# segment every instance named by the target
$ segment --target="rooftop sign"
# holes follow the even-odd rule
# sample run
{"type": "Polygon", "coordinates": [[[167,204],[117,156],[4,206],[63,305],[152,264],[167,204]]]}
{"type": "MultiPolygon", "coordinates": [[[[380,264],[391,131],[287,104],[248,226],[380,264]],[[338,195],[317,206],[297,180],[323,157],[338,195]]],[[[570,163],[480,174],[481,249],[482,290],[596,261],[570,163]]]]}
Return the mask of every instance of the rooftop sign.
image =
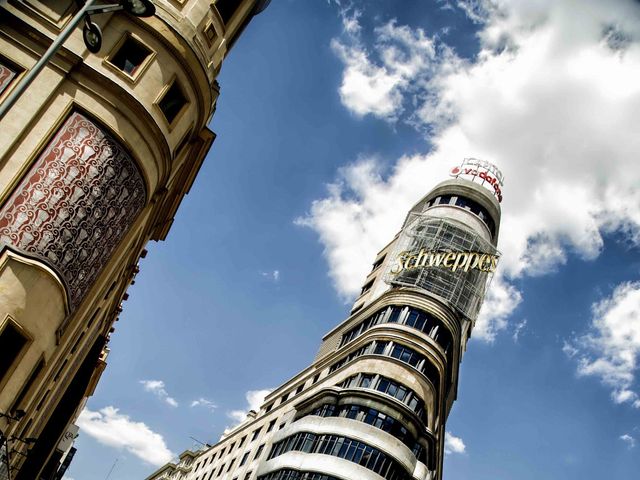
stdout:
{"type": "Polygon", "coordinates": [[[484,160],[473,158],[465,158],[460,166],[454,167],[450,172],[450,176],[457,178],[461,175],[471,177],[472,182],[481,181],[481,185],[490,184],[498,201],[502,201],[502,188],[504,184],[504,177],[501,171],[493,164],[484,160]]]}

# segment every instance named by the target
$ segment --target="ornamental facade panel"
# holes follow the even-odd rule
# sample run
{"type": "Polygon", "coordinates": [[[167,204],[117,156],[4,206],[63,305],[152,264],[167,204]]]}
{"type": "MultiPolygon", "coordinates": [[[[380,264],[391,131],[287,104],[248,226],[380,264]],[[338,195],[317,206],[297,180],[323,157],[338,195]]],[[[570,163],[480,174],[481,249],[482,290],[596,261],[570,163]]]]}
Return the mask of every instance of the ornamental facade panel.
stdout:
{"type": "Polygon", "coordinates": [[[122,146],[102,128],[82,114],[73,112],[37,159],[29,172],[0,210],[0,242],[8,244],[23,252],[41,259],[58,272],[65,284],[71,310],[77,307],[146,203],[146,189],[144,180],[135,162],[122,146]]]}
{"type": "Polygon", "coordinates": [[[2,94],[18,73],[6,65],[3,64],[0,59],[0,94],[2,94]]]}

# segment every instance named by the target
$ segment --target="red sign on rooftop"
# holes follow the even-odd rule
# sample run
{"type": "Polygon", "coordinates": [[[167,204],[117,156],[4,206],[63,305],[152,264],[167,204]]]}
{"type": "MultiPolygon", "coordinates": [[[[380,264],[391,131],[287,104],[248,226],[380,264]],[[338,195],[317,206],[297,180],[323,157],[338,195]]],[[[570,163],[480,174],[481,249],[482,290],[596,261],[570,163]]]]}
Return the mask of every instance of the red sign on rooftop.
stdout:
{"type": "Polygon", "coordinates": [[[502,200],[502,188],[504,184],[504,177],[501,171],[493,164],[484,160],[473,158],[465,158],[460,166],[454,167],[450,173],[451,176],[457,178],[462,175],[466,177],[471,177],[471,181],[477,182],[481,182],[481,185],[489,185],[500,203],[502,200]]]}

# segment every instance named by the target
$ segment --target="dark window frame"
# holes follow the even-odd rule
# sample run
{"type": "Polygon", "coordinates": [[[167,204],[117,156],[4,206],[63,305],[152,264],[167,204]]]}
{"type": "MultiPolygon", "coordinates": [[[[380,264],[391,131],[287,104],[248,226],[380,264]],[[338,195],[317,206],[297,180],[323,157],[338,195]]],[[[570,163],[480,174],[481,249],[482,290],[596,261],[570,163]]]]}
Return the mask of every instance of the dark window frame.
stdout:
{"type": "Polygon", "coordinates": [[[14,318],[7,314],[0,324],[0,346],[3,340],[8,342],[13,343],[12,339],[9,337],[13,333],[7,333],[8,336],[2,338],[9,327],[13,332],[14,340],[18,337],[23,340],[22,344],[16,349],[11,350],[1,349],[0,355],[7,355],[7,358],[0,357],[0,390],[2,390],[11,377],[11,375],[18,365],[29,348],[33,341],[33,338],[14,318]],[[13,358],[8,358],[7,352],[13,353],[13,358]]]}
{"type": "Polygon", "coordinates": [[[129,80],[135,83],[144,72],[155,56],[156,52],[138,37],[130,32],[126,32],[118,42],[106,58],[105,62],[119,73],[129,80]],[[137,58],[128,58],[132,55],[137,58]]]}

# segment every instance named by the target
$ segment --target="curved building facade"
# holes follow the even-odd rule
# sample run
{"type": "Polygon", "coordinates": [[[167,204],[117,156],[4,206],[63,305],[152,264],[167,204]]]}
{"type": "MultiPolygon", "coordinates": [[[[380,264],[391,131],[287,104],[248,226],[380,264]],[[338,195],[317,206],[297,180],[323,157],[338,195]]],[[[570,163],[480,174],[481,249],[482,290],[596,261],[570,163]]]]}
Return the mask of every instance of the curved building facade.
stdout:
{"type": "Polygon", "coordinates": [[[498,263],[497,243],[500,220],[500,206],[494,194],[480,183],[455,177],[438,185],[411,209],[399,233],[378,255],[348,318],[325,336],[313,364],[270,394],[258,412],[250,412],[245,422],[226,434],[217,445],[197,452],[188,473],[184,477],[176,476],[176,465],[169,464],[150,476],[148,480],[184,478],[191,480],[268,480],[295,479],[438,480],[442,478],[446,420],[457,395],[459,366],[483,300],[488,281],[498,263]]]}
{"type": "MultiPolygon", "coordinates": [[[[102,48],[95,54],[86,49],[80,28],[76,28],[0,122],[0,341],[0,452],[11,437],[36,439],[28,452],[25,444],[17,440],[6,449],[14,453],[5,467],[11,470],[11,478],[26,480],[55,478],[62,454],[60,439],[73,433],[71,426],[105,366],[108,341],[138,269],[147,241],[165,239],[182,198],[188,191],[216,135],[206,126],[214,113],[219,92],[216,77],[226,55],[249,21],[269,3],[263,0],[154,0],[155,15],[141,19],[121,11],[91,16],[102,32],[102,48]]],[[[10,0],[0,5],[0,103],[1,105],[75,16],[82,2],[71,0],[10,0]]]]}

